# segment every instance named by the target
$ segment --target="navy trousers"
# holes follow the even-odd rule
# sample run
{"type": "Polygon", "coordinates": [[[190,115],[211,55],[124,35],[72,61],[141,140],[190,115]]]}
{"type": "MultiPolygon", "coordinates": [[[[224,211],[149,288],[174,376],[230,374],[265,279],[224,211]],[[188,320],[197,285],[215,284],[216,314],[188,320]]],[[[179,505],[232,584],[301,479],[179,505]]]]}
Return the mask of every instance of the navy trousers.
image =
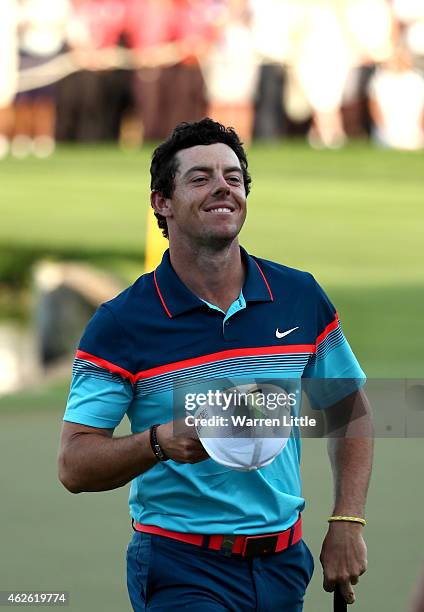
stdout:
{"type": "Polygon", "coordinates": [[[135,532],[127,550],[127,583],[129,595],[134,612],[150,611],[171,612],[186,610],[195,612],[302,612],[304,595],[311,578],[314,566],[313,557],[303,540],[281,552],[248,559],[234,556],[227,557],[221,552],[202,548],[161,536],[135,532]]]}

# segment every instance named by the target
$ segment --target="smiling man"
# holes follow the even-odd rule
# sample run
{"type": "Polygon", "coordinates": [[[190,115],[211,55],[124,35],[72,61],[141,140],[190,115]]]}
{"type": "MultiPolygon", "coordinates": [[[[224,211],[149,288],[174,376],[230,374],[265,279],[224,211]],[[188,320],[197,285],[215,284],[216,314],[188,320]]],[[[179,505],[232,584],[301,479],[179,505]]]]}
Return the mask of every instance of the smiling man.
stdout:
{"type": "MultiPolygon", "coordinates": [[[[174,425],[174,393],[180,380],[247,379],[363,379],[363,373],[344,336],[334,307],[310,274],[251,256],[239,246],[238,235],[245,221],[250,179],[245,152],[235,132],[207,118],[195,124],[182,124],[154,151],[151,167],[151,203],[163,233],[169,240],[169,248],[155,272],[141,276],[131,287],[99,309],[87,327],[79,345],[62,434],[59,467],[60,480],[72,492],[111,490],[131,482],[129,505],[135,531],[127,552],[128,589],[133,610],[236,612],[300,612],[313,569],[313,558],[302,537],[301,513],[305,504],[300,488],[300,437],[293,435],[265,462],[257,456],[237,470],[237,450],[232,452],[233,469],[209,457],[194,431],[178,433],[174,425]],[[132,435],[118,438],[112,434],[126,413],[131,423],[132,435]]],[[[347,602],[354,602],[353,586],[366,568],[366,549],[362,536],[364,509],[372,461],[371,427],[368,407],[362,391],[339,385],[336,392],[317,399],[331,427],[346,412],[362,415],[347,422],[348,436],[329,439],[329,453],[335,481],[335,501],[320,559],[324,569],[324,588],[332,592],[338,583],[347,602]]]]}

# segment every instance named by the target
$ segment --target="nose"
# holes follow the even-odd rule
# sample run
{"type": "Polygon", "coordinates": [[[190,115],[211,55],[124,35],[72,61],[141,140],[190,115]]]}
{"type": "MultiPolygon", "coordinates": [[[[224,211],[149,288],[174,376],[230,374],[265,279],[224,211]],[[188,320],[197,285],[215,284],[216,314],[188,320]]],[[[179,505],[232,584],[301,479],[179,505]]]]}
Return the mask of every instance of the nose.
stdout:
{"type": "Polygon", "coordinates": [[[214,193],[218,195],[221,194],[225,193],[226,194],[230,194],[230,188],[225,178],[222,174],[218,174],[216,177],[216,181],[214,187],[214,193]]]}

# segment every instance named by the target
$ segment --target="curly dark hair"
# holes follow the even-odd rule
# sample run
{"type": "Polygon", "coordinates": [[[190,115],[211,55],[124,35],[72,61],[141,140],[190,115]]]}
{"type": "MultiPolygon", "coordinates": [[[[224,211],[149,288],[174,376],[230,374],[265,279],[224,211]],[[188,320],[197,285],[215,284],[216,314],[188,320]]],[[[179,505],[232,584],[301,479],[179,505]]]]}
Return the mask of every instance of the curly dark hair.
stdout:
{"type": "MultiPolygon", "coordinates": [[[[151,190],[159,192],[166,198],[172,197],[175,177],[178,167],[178,161],[175,155],[178,151],[200,145],[207,145],[221,143],[228,145],[236,154],[240,162],[246,195],[250,192],[251,178],[248,172],[248,164],[246,154],[243,148],[243,144],[233,128],[225,126],[209,118],[205,118],[200,121],[190,123],[184,122],[177,125],[170,137],[156,148],[153,153],[150,169],[151,179],[151,190]]],[[[168,239],[167,219],[155,211],[155,215],[164,237],[168,239]]]]}

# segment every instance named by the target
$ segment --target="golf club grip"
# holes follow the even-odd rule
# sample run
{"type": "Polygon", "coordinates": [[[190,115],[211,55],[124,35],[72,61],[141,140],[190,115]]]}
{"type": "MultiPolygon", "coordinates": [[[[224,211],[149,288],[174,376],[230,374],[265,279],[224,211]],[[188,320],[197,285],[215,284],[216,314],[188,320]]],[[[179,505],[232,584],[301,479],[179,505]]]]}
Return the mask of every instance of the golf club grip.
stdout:
{"type": "Polygon", "coordinates": [[[337,584],[334,593],[334,609],[333,607],[334,612],[347,612],[347,604],[342,594],[338,585],[337,584]]]}

